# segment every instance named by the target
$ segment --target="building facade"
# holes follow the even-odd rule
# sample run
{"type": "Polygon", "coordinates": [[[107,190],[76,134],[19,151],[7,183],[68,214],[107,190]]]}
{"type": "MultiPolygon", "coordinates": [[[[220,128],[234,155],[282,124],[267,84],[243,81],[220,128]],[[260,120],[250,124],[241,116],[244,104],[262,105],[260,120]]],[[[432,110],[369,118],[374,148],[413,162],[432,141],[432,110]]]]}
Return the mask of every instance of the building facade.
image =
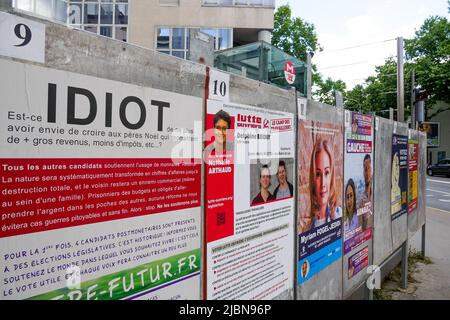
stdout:
{"type": "Polygon", "coordinates": [[[68,23],[72,26],[100,35],[127,42],[182,58],[186,58],[189,47],[189,29],[198,29],[213,36],[215,49],[220,50],[261,40],[269,42],[274,23],[274,16],[275,0],[13,0],[13,6],[17,9],[30,12],[50,19],[68,23]]]}
{"type": "Polygon", "coordinates": [[[450,105],[439,100],[436,104],[429,108],[427,118],[429,122],[439,122],[439,147],[428,147],[428,163],[433,164],[437,163],[440,159],[450,159],[450,105]]]}

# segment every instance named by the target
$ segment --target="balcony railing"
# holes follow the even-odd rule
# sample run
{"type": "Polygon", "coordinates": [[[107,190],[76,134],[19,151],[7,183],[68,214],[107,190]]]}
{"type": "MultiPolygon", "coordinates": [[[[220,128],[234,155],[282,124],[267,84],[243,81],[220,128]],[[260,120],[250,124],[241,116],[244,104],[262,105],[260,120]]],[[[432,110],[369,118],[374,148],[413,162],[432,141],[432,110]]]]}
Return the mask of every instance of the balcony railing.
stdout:
{"type": "Polygon", "coordinates": [[[203,0],[203,5],[208,6],[237,6],[258,7],[265,7],[274,8],[275,6],[275,0],[203,0]]]}

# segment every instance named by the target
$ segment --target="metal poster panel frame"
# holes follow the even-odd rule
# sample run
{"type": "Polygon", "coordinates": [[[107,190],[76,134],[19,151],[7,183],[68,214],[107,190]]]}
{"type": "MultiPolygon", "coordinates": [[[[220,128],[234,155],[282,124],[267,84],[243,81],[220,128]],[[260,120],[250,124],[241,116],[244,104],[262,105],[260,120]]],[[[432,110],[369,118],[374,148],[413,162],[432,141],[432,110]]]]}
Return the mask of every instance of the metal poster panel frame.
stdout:
{"type": "Polygon", "coordinates": [[[406,213],[408,209],[407,193],[408,191],[408,136],[396,134],[393,134],[392,138],[391,169],[391,219],[394,220],[406,213]]]}
{"type": "Polygon", "coordinates": [[[344,255],[345,255],[360,245],[372,238],[373,214],[373,206],[372,202],[373,188],[373,129],[372,124],[373,117],[370,115],[365,115],[355,112],[350,112],[351,122],[346,124],[345,133],[344,183],[344,212],[343,216],[344,234],[344,255]]]}
{"type": "Polygon", "coordinates": [[[343,149],[343,132],[342,125],[312,120],[300,120],[298,128],[299,142],[301,156],[298,163],[299,187],[298,216],[298,282],[300,286],[312,278],[321,271],[342,257],[342,198],[343,158],[341,153],[343,149]]]}
{"type": "Polygon", "coordinates": [[[0,287],[3,299],[105,299],[200,299],[201,233],[201,129],[196,131],[196,125],[202,121],[202,98],[64,71],[0,59],[0,70],[9,76],[0,79],[0,90],[3,105],[0,121],[0,170],[3,178],[1,199],[3,216],[0,232],[0,265],[3,277],[0,287]]]}
{"type": "Polygon", "coordinates": [[[208,100],[206,116],[206,139],[204,152],[206,185],[205,191],[206,199],[205,208],[206,300],[243,299],[274,299],[293,289],[294,279],[294,194],[295,147],[294,118],[293,113],[255,107],[247,105],[208,100]]]}

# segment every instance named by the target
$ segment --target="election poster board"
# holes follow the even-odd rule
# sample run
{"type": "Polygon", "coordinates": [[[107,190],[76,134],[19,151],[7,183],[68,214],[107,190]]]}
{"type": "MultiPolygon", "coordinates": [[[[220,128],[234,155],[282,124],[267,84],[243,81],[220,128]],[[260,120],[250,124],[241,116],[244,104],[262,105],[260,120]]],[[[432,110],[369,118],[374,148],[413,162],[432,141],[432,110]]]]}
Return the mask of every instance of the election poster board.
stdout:
{"type": "Polygon", "coordinates": [[[342,192],[343,170],[343,129],[341,125],[311,120],[300,120],[298,128],[299,144],[298,172],[299,176],[298,207],[298,281],[300,285],[307,281],[331,264],[342,257],[342,192]]]}
{"type": "Polygon", "coordinates": [[[84,300],[145,299],[200,299],[201,229],[201,139],[195,133],[195,121],[202,122],[202,99],[185,95],[21,63],[0,59],[0,70],[7,76],[0,79],[1,104],[0,121],[1,228],[0,233],[1,299],[80,299],[84,300]]]}
{"type": "Polygon", "coordinates": [[[418,198],[418,164],[419,148],[419,144],[418,140],[414,140],[410,139],[408,142],[408,213],[412,213],[417,207],[418,203],[417,204],[418,198]]]}
{"type": "Polygon", "coordinates": [[[205,231],[206,253],[206,300],[243,299],[272,299],[280,296],[293,289],[294,239],[294,178],[295,152],[294,115],[290,113],[219,101],[207,100],[206,135],[204,155],[206,175],[205,231]]]}
{"type": "Polygon", "coordinates": [[[392,165],[391,170],[391,217],[392,221],[396,219],[407,212],[408,208],[407,194],[408,190],[408,137],[403,135],[393,134],[392,141],[392,146],[391,161],[392,165]]]}
{"type": "Polygon", "coordinates": [[[372,238],[373,214],[372,196],[373,170],[373,139],[372,116],[362,114],[355,112],[346,112],[345,142],[344,177],[344,211],[343,215],[344,233],[344,255],[345,255],[360,245],[372,238]]]}

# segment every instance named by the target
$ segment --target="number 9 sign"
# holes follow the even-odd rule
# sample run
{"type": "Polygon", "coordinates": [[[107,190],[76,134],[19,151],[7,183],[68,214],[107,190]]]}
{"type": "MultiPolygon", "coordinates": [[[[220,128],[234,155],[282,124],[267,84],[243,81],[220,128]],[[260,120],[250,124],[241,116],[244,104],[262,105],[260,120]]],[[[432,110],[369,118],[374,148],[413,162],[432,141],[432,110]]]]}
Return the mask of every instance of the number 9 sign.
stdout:
{"type": "Polygon", "coordinates": [[[45,61],[45,25],[31,20],[26,19],[10,14],[4,12],[0,12],[0,55],[10,57],[37,62],[44,63],[45,61]]]}
{"type": "Polygon", "coordinates": [[[32,37],[32,33],[30,28],[25,24],[20,23],[15,26],[14,30],[16,37],[23,40],[24,41],[20,44],[14,45],[17,47],[25,46],[26,45],[31,41],[32,37]],[[22,33],[21,30],[24,30],[24,34],[22,37],[22,33]]]}

